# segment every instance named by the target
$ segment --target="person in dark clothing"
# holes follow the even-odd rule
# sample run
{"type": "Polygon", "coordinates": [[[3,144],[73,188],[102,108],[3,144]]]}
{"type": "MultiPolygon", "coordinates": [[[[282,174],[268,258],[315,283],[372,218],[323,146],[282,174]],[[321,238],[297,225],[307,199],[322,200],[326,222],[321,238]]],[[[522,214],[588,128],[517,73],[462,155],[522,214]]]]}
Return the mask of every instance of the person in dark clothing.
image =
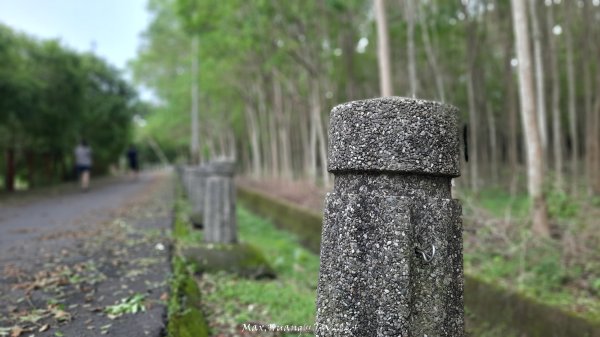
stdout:
{"type": "Polygon", "coordinates": [[[89,189],[90,173],[91,168],[92,164],[92,151],[86,140],[81,140],[80,144],[74,150],[76,169],[79,176],[81,189],[85,191],[89,189]]]}
{"type": "Polygon", "coordinates": [[[135,146],[131,145],[127,151],[127,155],[129,167],[135,178],[139,177],[138,176],[139,171],[138,152],[135,146]]]}

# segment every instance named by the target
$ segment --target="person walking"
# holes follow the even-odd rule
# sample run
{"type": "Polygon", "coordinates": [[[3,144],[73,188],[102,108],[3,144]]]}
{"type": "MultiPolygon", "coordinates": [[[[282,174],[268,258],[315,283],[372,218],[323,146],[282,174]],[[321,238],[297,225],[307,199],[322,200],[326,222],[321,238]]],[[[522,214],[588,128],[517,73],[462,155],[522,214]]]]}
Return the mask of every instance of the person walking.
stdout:
{"type": "Polygon", "coordinates": [[[76,169],[79,177],[80,183],[82,190],[87,191],[89,188],[90,176],[90,172],[92,164],[92,151],[86,140],[82,140],[79,145],[75,148],[75,159],[76,169]]]}
{"type": "Polygon", "coordinates": [[[134,178],[137,179],[138,177],[139,171],[138,152],[135,146],[132,144],[129,148],[127,152],[127,155],[129,167],[132,173],[134,178]]]}

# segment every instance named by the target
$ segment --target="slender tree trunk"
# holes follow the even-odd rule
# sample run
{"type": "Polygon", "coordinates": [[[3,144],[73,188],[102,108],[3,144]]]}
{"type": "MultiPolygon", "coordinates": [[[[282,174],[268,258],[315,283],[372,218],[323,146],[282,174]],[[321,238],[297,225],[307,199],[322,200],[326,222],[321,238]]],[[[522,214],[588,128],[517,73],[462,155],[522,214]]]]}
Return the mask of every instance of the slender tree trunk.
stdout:
{"type": "Polygon", "coordinates": [[[565,26],[565,37],[566,47],[567,79],[568,101],[569,131],[569,136],[571,143],[571,161],[572,167],[571,171],[572,181],[572,189],[574,193],[578,193],[578,175],[579,169],[578,165],[579,155],[579,141],[577,131],[576,100],[575,84],[575,70],[573,48],[572,25],[572,8],[574,4],[568,2],[564,4],[567,8],[567,18],[565,26]]]}
{"type": "Polygon", "coordinates": [[[550,64],[550,72],[552,87],[551,101],[552,109],[552,131],[554,164],[555,174],[556,175],[555,184],[556,188],[560,190],[564,189],[563,167],[562,134],[560,100],[560,92],[561,88],[560,81],[560,72],[558,64],[558,49],[556,45],[556,38],[552,32],[554,25],[554,16],[553,9],[554,5],[552,5],[547,7],[547,29],[549,38],[548,41],[550,64]]]}
{"type": "Polygon", "coordinates": [[[303,113],[298,115],[299,119],[298,121],[300,128],[300,137],[302,148],[303,160],[302,171],[304,175],[308,175],[309,180],[314,181],[316,173],[316,162],[314,161],[315,155],[314,151],[315,151],[316,144],[313,143],[316,142],[316,134],[313,141],[313,134],[311,126],[311,120],[310,107],[306,108],[304,105],[302,108],[303,113]]]}
{"type": "Polygon", "coordinates": [[[278,178],[280,173],[279,164],[279,152],[277,139],[278,129],[276,121],[276,117],[275,115],[281,113],[279,112],[272,111],[268,116],[268,130],[270,147],[271,157],[272,155],[271,165],[272,177],[278,178]]]}
{"type": "Polygon", "coordinates": [[[280,152],[278,157],[281,158],[281,176],[290,180],[292,176],[291,171],[291,156],[290,140],[289,115],[286,111],[285,105],[286,105],[282,95],[282,87],[281,82],[278,78],[281,76],[275,73],[274,72],[273,81],[273,108],[278,126],[277,134],[277,138],[279,141],[279,150],[280,152]]]}
{"type": "Polygon", "coordinates": [[[593,14],[594,9],[590,1],[585,1],[583,10],[584,14],[584,30],[582,44],[583,44],[582,53],[581,64],[583,68],[584,105],[585,113],[585,133],[584,137],[585,141],[585,167],[587,192],[590,196],[593,192],[593,188],[594,174],[593,170],[594,144],[593,146],[594,138],[600,137],[599,135],[593,133],[594,129],[593,92],[593,64],[590,58],[594,50],[593,46],[595,42],[592,23],[594,19],[593,14]]]}
{"type": "Polygon", "coordinates": [[[486,105],[486,111],[488,122],[489,138],[490,152],[491,176],[493,184],[497,184],[499,180],[498,169],[498,150],[497,137],[496,122],[491,103],[488,101],[486,105]]]}
{"type": "Polygon", "coordinates": [[[527,154],[528,190],[533,202],[532,214],[533,222],[533,230],[537,235],[544,236],[549,236],[550,232],[547,216],[546,202],[543,193],[543,161],[542,150],[535,111],[534,88],[531,64],[531,57],[529,47],[529,36],[525,0],[511,0],[514,26],[514,32],[516,40],[516,48],[519,65],[519,89],[521,104],[521,113],[525,136],[527,154]]]}
{"type": "Polygon", "coordinates": [[[327,169],[327,145],[321,114],[320,91],[319,80],[313,80],[311,84],[310,102],[311,126],[311,176],[314,183],[317,183],[317,172],[318,164],[320,164],[322,182],[325,186],[329,186],[329,177],[327,169]]]}
{"type": "MultiPolygon", "coordinates": [[[[600,96],[597,96],[595,102],[593,110],[593,122],[592,120],[593,127],[592,134],[594,135],[592,143],[593,146],[592,151],[592,172],[594,173],[593,180],[593,193],[600,196],[600,137],[597,135],[600,135],[600,96]]],[[[596,89],[600,88],[600,71],[598,69],[596,75],[596,89]]],[[[600,46],[598,46],[598,50],[600,53],[600,46]]]]}
{"type": "Polygon", "coordinates": [[[199,41],[197,37],[192,37],[192,63],[191,67],[192,69],[191,74],[192,78],[191,91],[191,130],[190,153],[190,159],[192,164],[199,164],[199,152],[200,152],[198,128],[198,79],[198,56],[199,58],[198,47],[199,41]]]}
{"type": "Polygon", "coordinates": [[[542,148],[544,156],[547,152],[547,128],[546,105],[544,82],[544,67],[542,53],[542,34],[538,17],[538,0],[529,0],[530,15],[532,20],[531,24],[534,50],[535,78],[536,103],[538,123],[542,148]]]}
{"type": "MultiPolygon", "coordinates": [[[[427,56],[428,62],[434,75],[435,79],[437,94],[437,99],[441,101],[441,102],[445,102],[445,98],[444,77],[440,68],[437,60],[437,56],[433,48],[431,40],[429,34],[429,28],[425,16],[425,8],[426,7],[422,6],[419,8],[419,12],[418,16],[421,28],[423,42],[427,56]]],[[[412,2],[414,0],[407,0],[408,2],[412,2]]]]}
{"type": "Polygon", "coordinates": [[[248,131],[249,136],[250,134],[250,144],[252,163],[252,175],[256,178],[262,176],[261,163],[262,162],[260,145],[259,134],[259,128],[257,119],[255,111],[249,103],[247,103],[245,109],[248,131]]]}
{"type": "Polygon", "coordinates": [[[473,191],[477,192],[479,188],[479,170],[478,166],[479,162],[478,153],[478,147],[479,143],[478,138],[478,124],[475,87],[475,77],[474,70],[475,66],[477,49],[476,40],[476,31],[477,25],[471,18],[467,34],[467,49],[468,64],[467,75],[467,86],[469,126],[469,160],[470,186],[473,191]]]}
{"type": "Polygon", "coordinates": [[[418,81],[416,69],[417,68],[416,63],[415,48],[414,37],[415,15],[415,8],[413,0],[405,0],[405,16],[407,24],[407,48],[408,68],[410,91],[410,95],[415,98],[418,94],[418,81]]]}
{"type": "Polygon", "coordinates": [[[27,171],[28,189],[32,189],[34,187],[35,183],[35,153],[31,150],[30,149],[26,151],[25,156],[26,154],[27,171]]]}
{"type": "Polygon", "coordinates": [[[5,153],[6,157],[6,168],[5,185],[5,189],[10,192],[14,191],[15,187],[15,149],[12,147],[7,148],[5,153]]]}
{"type": "Polygon", "coordinates": [[[379,73],[381,96],[391,96],[393,92],[392,83],[391,55],[390,51],[389,34],[387,26],[387,22],[385,8],[385,0],[374,0],[375,12],[377,26],[378,48],[378,53],[379,73]]]}

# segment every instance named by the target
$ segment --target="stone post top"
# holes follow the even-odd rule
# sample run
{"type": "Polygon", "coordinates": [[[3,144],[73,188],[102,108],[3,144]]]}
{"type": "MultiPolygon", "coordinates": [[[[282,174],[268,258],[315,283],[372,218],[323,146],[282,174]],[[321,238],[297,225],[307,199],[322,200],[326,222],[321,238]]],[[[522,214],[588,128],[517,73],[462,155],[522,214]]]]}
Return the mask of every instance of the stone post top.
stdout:
{"type": "Polygon", "coordinates": [[[218,160],[216,161],[212,161],[201,165],[196,168],[195,173],[199,175],[208,176],[212,175],[223,176],[233,176],[235,172],[235,162],[231,160],[218,160]]]}
{"type": "Polygon", "coordinates": [[[329,164],[328,168],[331,173],[350,171],[382,171],[437,175],[455,177],[460,176],[458,109],[450,105],[426,100],[398,97],[385,97],[349,102],[334,107],[330,115],[329,164]]]}

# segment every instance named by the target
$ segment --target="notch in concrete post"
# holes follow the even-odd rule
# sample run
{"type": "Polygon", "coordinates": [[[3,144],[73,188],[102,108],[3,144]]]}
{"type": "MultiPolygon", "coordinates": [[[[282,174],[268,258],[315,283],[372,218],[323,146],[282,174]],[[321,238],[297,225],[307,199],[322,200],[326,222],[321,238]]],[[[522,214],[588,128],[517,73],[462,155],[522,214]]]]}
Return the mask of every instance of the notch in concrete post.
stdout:
{"type": "Polygon", "coordinates": [[[321,263],[318,287],[316,336],[354,337],[379,336],[426,337],[464,337],[462,238],[461,205],[451,197],[451,179],[460,175],[459,160],[458,110],[452,106],[430,101],[392,97],[346,103],[335,107],[330,114],[329,169],[335,176],[334,190],[326,198],[321,246],[321,263]]]}
{"type": "Polygon", "coordinates": [[[235,165],[233,161],[214,161],[202,167],[202,172],[204,176],[204,202],[203,213],[204,241],[208,243],[237,243],[237,232],[235,208],[235,189],[233,180],[235,165]]]}

